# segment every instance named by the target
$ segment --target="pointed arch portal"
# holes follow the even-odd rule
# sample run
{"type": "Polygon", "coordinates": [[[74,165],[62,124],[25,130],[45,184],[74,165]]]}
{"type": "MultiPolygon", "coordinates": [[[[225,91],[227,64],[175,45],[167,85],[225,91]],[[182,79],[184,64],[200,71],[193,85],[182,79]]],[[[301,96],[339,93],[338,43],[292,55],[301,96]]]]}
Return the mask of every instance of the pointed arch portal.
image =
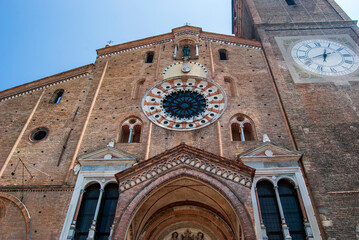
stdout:
{"type": "MultiPolygon", "coordinates": [[[[250,186],[232,180],[223,178],[227,173],[225,167],[209,164],[218,171],[207,170],[195,163],[191,164],[191,160],[178,161],[177,165],[172,164],[171,168],[140,182],[140,174],[133,177],[138,167],[142,171],[149,168],[151,164],[163,166],[168,163],[168,159],[179,159],[172,156],[166,156],[167,161],[163,163],[163,155],[160,159],[150,159],[127,170],[116,175],[120,185],[120,195],[115,220],[114,239],[136,240],[141,239],[159,239],[170,240],[177,236],[180,240],[183,236],[187,236],[191,239],[200,239],[203,235],[205,240],[234,239],[254,239],[255,237],[251,213],[248,209],[251,209],[250,186]],[[133,182],[127,189],[121,188],[125,177],[129,177],[133,182]]],[[[241,174],[247,175],[249,169],[242,169],[241,174]]],[[[206,157],[200,159],[192,156],[193,161],[200,161],[206,157]]],[[[183,152],[180,151],[176,154],[183,158],[183,152]]],[[[230,172],[234,174],[234,168],[230,172]]]]}

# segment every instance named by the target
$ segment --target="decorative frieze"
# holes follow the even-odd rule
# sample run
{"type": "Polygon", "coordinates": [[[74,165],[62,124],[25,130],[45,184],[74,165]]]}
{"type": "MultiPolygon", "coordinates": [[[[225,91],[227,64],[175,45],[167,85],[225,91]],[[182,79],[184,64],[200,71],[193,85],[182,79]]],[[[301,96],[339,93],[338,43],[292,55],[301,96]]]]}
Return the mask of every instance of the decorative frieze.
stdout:
{"type": "Polygon", "coordinates": [[[250,188],[252,184],[251,178],[243,175],[238,170],[230,169],[225,166],[221,166],[218,164],[197,158],[191,156],[187,154],[181,154],[180,156],[172,158],[166,161],[161,162],[150,168],[134,176],[130,174],[124,179],[120,179],[119,187],[121,192],[123,192],[141,183],[154,178],[159,175],[167,172],[174,168],[185,165],[189,167],[194,168],[207,173],[211,175],[215,175],[225,179],[242,185],[250,188]]]}

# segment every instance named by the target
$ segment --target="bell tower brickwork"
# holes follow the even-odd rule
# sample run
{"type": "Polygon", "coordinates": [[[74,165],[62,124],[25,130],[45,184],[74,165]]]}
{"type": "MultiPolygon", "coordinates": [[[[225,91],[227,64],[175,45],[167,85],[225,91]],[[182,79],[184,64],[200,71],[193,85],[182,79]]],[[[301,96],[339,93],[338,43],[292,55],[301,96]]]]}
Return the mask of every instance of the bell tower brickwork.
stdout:
{"type": "Polygon", "coordinates": [[[359,32],[356,21],[352,21],[333,0],[294,0],[295,5],[288,5],[286,0],[270,0],[266,1],[252,0],[233,0],[233,11],[238,18],[233,18],[233,32],[239,36],[249,36],[245,33],[253,31],[252,37],[260,39],[264,53],[274,80],[295,141],[296,149],[304,153],[302,160],[303,168],[317,211],[317,216],[321,226],[323,235],[328,239],[355,239],[355,230],[359,220],[359,214],[356,200],[359,196],[358,185],[358,155],[359,113],[357,109],[359,105],[358,83],[344,76],[342,77],[343,83],[324,82],[320,83],[306,83],[296,84],[288,69],[288,65],[278,45],[277,37],[293,36],[297,38],[316,36],[326,37],[343,34],[349,36],[356,44],[354,48],[358,54],[359,32]],[[249,13],[252,22],[248,23],[248,19],[242,19],[237,16],[248,16],[249,13]]]}

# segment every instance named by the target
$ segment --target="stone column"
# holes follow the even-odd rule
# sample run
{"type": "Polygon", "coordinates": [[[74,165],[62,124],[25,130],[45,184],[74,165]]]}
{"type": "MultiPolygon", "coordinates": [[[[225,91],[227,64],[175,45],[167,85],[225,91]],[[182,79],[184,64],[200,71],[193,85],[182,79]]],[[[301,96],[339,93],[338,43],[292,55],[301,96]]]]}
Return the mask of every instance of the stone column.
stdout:
{"type": "Polygon", "coordinates": [[[178,46],[176,43],[175,46],[173,57],[174,58],[176,59],[177,58],[177,54],[178,46]]]}
{"type": "Polygon", "coordinates": [[[243,131],[244,126],[240,125],[240,129],[241,133],[240,135],[241,137],[241,141],[245,141],[244,130],[243,131]]]}
{"type": "Polygon", "coordinates": [[[100,194],[98,200],[95,212],[94,217],[92,221],[91,227],[90,227],[88,236],[87,240],[94,240],[96,229],[96,223],[100,207],[103,194],[104,190],[102,187],[100,190],[100,194]]]}
{"type": "Polygon", "coordinates": [[[128,143],[132,143],[133,139],[133,134],[134,130],[133,126],[130,126],[129,130],[130,130],[128,141],[128,143]]]}
{"type": "Polygon", "coordinates": [[[299,186],[295,186],[295,188],[297,192],[298,199],[300,204],[301,210],[303,216],[303,220],[306,233],[306,239],[309,240],[314,240],[314,239],[310,224],[308,220],[306,212],[304,206],[300,191],[298,187],[299,186]]]}
{"type": "Polygon", "coordinates": [[[69,232],[67,238],[69,240],[73,240],[75,235],[76,227],[76,223],[79,211],[82,201],[83,195],[85,191],[84,189],[81,189],[80,195],[78,200],[75,212],[72,223],[71,223],[69,232]]]}
{"type": "Polygon", "coordinates": [[[280,199],[278,188],[278,186],[274,186],[275,194],[276,194],[276,198],[280,214],[282,227],[282,230],[284,237],[285,240],[290,240],[293,238],[290,235],[288,226],[287,226],[283,210],[282,205],[280,199]]]}
{"type": "Polygon", "coordinates": [[[114,224],[112,224],[110,228],[110,234],[108,238],[108,240],[111,240],[112,238],[114,228],[114,224]]]}
{"type": "Polygon", "coordinates": [[[195,45],[196,51],[196,55],[194,56],[199,57],[199,45],[197,42],[195,45]]]}

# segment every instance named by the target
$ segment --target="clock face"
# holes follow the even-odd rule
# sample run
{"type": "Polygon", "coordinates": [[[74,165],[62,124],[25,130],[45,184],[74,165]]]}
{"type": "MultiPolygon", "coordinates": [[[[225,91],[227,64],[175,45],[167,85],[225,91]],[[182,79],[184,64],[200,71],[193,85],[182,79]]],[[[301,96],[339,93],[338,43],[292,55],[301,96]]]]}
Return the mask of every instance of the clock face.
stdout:
{"type": "Polygon", "coordinates": [[[314,39],[310,40],[302,41],[294,45],[292,49],[291,54],[294,60],[300,67],[312,72],[323,75],[332,76],[337,76],[349,74],[353,72],[358,69],[359,65],[359,59],[356,53],[346,46],[336,42],[328,40],[320,39],[314,39]]]}
{"type": "Polygon", "coordinates": [[[142,101],[142,108],[145,114],[151,121],[157,125],[170,130],[185,131],[195,130],[206,126],[217,120],[223,113],[226,106],[226,97],[221,87],[215,83],[208,79],[198,77],[194,78],[182,77],[176,77],[174,78],[166,79],[156,84],[147,91],[142,101]]]}

